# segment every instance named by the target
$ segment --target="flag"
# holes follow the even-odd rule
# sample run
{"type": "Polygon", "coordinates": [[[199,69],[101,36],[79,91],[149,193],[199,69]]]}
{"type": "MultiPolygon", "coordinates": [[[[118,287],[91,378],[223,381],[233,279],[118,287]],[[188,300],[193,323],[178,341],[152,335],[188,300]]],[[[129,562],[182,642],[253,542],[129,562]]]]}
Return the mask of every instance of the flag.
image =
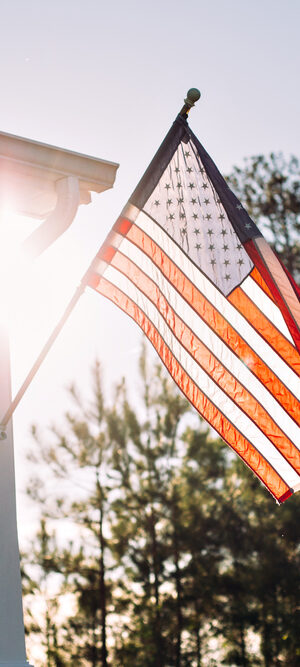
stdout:
{"type": "Polygon", "coordinates": [[[300,489],[299,412],[300,380],[300,302],[291,278],[229,187],[213,162],[190,128],[185,117],[179,115],[86,274],[86,283],[116,304],[137,323],[149,339],[177,385],[200,414],[259,478],[279,503],[300,489]]]}

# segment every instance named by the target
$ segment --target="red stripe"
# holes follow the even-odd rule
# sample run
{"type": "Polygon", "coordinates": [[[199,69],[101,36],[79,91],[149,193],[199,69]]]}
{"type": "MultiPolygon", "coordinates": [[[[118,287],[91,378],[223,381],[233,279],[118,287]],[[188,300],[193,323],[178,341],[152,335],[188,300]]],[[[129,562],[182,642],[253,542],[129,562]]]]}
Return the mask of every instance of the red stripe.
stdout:
{"type": "Polygon", "coordinates": [[[276,302],[272,293],[266,284],[257,268],[255,267],[254,267],[250,275],[255,281],[272,300],[275,304],[276,302]]]}
{"type": "Polygon", "coordinates": [[[100,276],[96,273],[91,273],[89,272],[88,276],[88,280],[87,284],[91,287],[95,289],[97,289],[98,286],[100,282],[100,276]]]}
{"type": "Polygon", "coordinates": [[[281,505],[286,500],[293,494],[293,490],[291,489],[290,489],[282,495],[278,500],[281,505]]]}
{"type": "MultiPolygon", "coordinates": [[[[257,247],[255,241],[249,240],[244,245],[245,249],[268,286],[273,296],[276,303],[280,309],[297,348],[300,353],[300,332],[292,313],[281,293],[280,287],[273,278],[271,272],[266,264],[257,247]]],[[[294,293],[291,286],[291,291],[294,293]]]]}
{"type": "Polygon", "coordinates": [[[259,309],[244,291],[240,288],[236,288],[227,298],[234,306],[247,320],[250,324],[255,323],[255,327],[258,332],[267,342],[297,374],[300,375],[300,355],[296,349],[259,309]]]}
{"type": "Polygon", "coordinates": [[[156,265],[170,282],[199,315],[210,327],[250,369],[271,393],[275,396],[277,400],[296,422],[300,424],[299,404],[297,400],[279,379],[266,365],[263,361],[238,334],[235,330],[201,293],[195,286],[150,237],[134,224],[132,224],[127,234],[127,238],[149,256],[156,265]]]}
{"type": "Polygon", "coordinates": [[[229,446],[233,448],[236,452],[263,482],[275,498],[280,500],[290,489],[273,468],[253,446],[229,421],[200,390],[179,364],[152,323],[136,304],[115,286],[102,277],[98,285],[97,291],[107,297],[117,305],[133,319],[134,319],[147,336],[155,348],[164,364],[176,383],[184,394],[197,410],[220,435],[229,446]]]}
{"type": "Polygon", "coordinates": [[[117,250],[115,253],[107,253],[112,255],[111,265],[130,279],[138,288],[157,308],[180,343],[194,358],[204,370],[239,407],[261,430],[286,459],[293,468],[300,474],[300,452],[293,444],[289,438],[285,435],[267,412],[255,398],[237,380],[221,363],[182,320],[172,308],[155,282],[127,257],[117,250]]]}
{"type": "Polygon", "coordinates": [[[104,244],[98,254],[99,259],[101,259],[107,263],[107,264],[111,263],[116,252],[116,250],[113,246],[104,244]]]}
{"type": "Polygon", "coordinates": [[[126,218],[120,216],[114,225],[113,229],[124,236],[126,236],[133,223],[129,220],[126,218]]]}

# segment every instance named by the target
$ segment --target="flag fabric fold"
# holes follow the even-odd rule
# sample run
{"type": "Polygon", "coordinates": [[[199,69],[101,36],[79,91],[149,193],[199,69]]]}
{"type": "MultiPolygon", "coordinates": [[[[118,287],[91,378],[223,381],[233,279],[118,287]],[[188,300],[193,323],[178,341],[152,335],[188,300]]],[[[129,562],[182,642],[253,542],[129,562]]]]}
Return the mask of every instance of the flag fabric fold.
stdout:
{"type": "Polygon", "coordinates": [[[185,118],[178,117],[94,260],[85,278],[86,284],[108,298],[134,319],[149,339],[176,383],[197,410],[260,479],[278,502],[282,502],[300,488],[300,404],[300,302],[292,280],[189,127],[185,118]]]}

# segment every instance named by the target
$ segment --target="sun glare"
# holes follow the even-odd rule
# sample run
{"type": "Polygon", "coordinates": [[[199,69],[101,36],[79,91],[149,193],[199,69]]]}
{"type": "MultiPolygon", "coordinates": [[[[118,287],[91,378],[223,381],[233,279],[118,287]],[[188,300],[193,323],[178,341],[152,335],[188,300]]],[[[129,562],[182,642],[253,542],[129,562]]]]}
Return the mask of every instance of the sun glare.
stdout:
{"type": "Polygon", "coordinates": [[[22,243],[25,238],[32,229],[32,224],[28,226],[24,223],[24,218],[14,213],[9,207],[1,208],[0,217],[0,293],[1,307],[0,314],[1,322],[6,324],[7,328],[9,329],[14,310],[14,302],[24,275],[28,269],[28,260],[22,248],[22,243]]]}
{"type": "MultiPolygon", "coordinates": [[[[55,299],[58,304],[63,291],[62,272],[67,273],[63,282],[67,282],[66,277],[72,273],[72,265],[77,259],[72,252],[64,256],[63,267],[59,266],[54,247],[34,260],[28,255],[24,249],[23,243],[40,222],[14,213],[11,208],[0,209],[0,275],[1,321],[5,321],[8,329],[14,326],[18,320],[17,313],[18,309],[22,310],[26,307],[29,317],[33,308],[37,315],[42,306],[41,301],[47,301],[51,311],[51,293],[55,293],[55,299]]],[[[69,248],[72,250],[72,241],[69,248]]]]}
{"type": "MultiPolygon", "coordinates": [[[[40,256],[34,260],[26,256],[23,246],[24,241],[40,222],[14,213],[12,209],[7,207],[0,212],[0,326],[9,334],[14,387],[19,387],[61,317],[75,290],[89,262],[82,262],[82,245],[71,230],[64,235],[40,256]]],[[[76,360],[81,324],[77,316],[76,321],[76,331],[68,337],[68,353],[61,351],[65,358],[60,358],[54,363],[64,368],[68,358],[76,360]]],[[[83,319],[82,326],[87,323],[83,319]]]]}

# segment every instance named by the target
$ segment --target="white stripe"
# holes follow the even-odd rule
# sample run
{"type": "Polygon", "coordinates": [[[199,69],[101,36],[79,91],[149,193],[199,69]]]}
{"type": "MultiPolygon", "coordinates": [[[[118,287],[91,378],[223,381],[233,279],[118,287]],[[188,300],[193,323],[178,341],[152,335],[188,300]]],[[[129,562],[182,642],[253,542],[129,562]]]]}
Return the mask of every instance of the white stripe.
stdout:
{"type": "Polygon", "coordinates": [[[125,238],[120,245],[119,250],[124,254],[155,282],[173,309],[183,321],[221,362],[245,387],[266,410],[274,420],[292,441],[298,446],[300,442],[300,429],[273,396],[241,360],[237,357],[196,313],[164,276],[160,270],[146,254],[125,238]]]}
{"type": "Polygon", "coordinates": [[[298,327],[300,327],[300,304],[296,296],[288,278],[277,257],[269,245],[263,237],[257,237],[254,242],[267,267],[268,270],[274,278],[278,289],[284,300],[292,316],[298,327]]]}
{"type": "Polygon", "coordinates": [[[294,345],[294,342],[291,336],[280,310],[278,307],[263,290],[249,275],[240,286],[241,288],[247,295],[258,307],[263,313],[268,313],[267,317],[276,328],[294,345]]]}
{"type": "Polygon", "coordinates": [[[291,370],[279,356],[226,298],[198,269],[189,259],[186,254],[182,251],[164,231],[145,214],[141,212],[138,217],[135,224],[137,225],[154,240],[198,289],[222,315],[248,344],[261,358],[268,366],[296,397],[300,395],[300,380],[296,374],[291,370]]]}
{"type": "Polygon", "coordinates": [[[290,487],[299,482],[300,477],[293,469],[267,438],[257,427],[219,387],[214,383],[210,377],[181,345],[172,332],[152,302],[125,276],[116,269],[109,265],[105,271],[105,278],[121,290],[136,303],[139,308],[147,315],[159,332],[181,366],[199,388],[244,436],[267,460],[290,487]]]}

